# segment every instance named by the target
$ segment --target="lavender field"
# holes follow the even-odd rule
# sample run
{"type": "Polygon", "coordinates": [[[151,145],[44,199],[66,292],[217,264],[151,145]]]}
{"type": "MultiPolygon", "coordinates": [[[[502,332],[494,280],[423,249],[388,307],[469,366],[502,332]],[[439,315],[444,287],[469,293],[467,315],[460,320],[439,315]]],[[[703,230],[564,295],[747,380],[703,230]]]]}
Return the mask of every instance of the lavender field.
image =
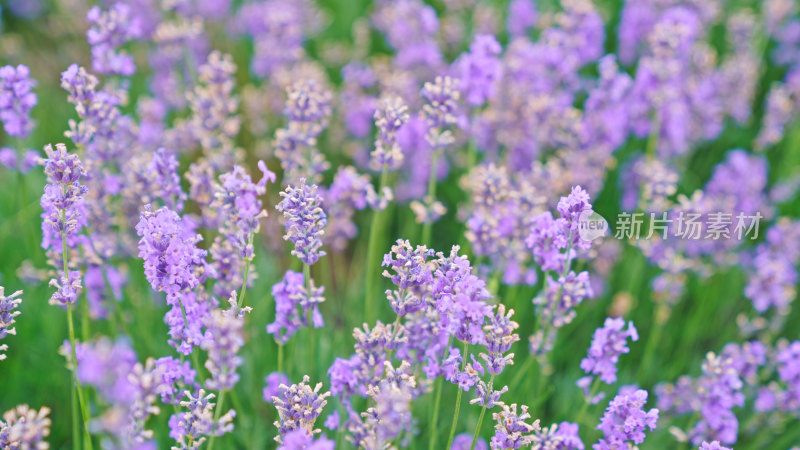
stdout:
{"type": "Polygon", "coordinates": [[[800,250],[800,2],[786,0],[2,0],[0,9],[0,449],[228,449],[629,450],[633,449],[800,450],[800,309],[796,305],[800,250]]]}

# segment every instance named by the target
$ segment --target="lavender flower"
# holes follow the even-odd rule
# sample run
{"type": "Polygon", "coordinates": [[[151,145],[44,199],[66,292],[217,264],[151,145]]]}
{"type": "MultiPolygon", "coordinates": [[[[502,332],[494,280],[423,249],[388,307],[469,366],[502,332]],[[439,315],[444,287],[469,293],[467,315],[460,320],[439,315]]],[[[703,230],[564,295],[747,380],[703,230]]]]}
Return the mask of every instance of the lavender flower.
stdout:
{"type": "Polygon", "coordinates": [[[239,99],[234,94],[236,65],[234,64],[231,56],[214,51],[209,54],[206,62],[199,67],[198,81],[193,90],[187,97],[192,114],[189,124],[193,139],[202,147],[209,162],[216,169],[228,169],[242,158],[234,148],[233,140],[239,132],[240,119],[237,114],[239,99]]]}
{"type": "Polygon", "coordinates": [[[306,179],[313,183],[319,183],[322,172],[327,169],[328,165],[323,156],[317,148],[317,139],[327,126],[331,112],[331,93],[318,82],[311,80],[300,80],[291,85],[287,90],[288,96],[284,112],[287,118],[286,127],[276,131],[274,144],[275,154],[281,161],[281,166],[285,173],[285,183],[292,185],[299,183],[301,179],[306,179]]]}
{"type": "Polygon", "coordinates": [[[87,39],[92,48],[92,66],[94,71],[101,74],[112,74],[130,76],[136,71],[133,57],[118,49],[126,43],[141,36],[142,32],[137,19],[132,13],[130,6],[124,3],[115,3],[109,10],[103,11],[97,6],[91,8],[87,14],[87,19],[91,25],[87,33],[87,39]]]}
{"type": "Polygon", "coordinates": [[[317,185],[306,185],[305,179],[301,178],[298,186],[289,186],[280,194],[283,199],[275,208],[284,214],[286,234],[283,236],[284,240],[291,240],[295,246],[291,253],[296,256],[303,262],[310,265],[314,263],[327,252],[321,250],[322,244],[322,238],[327,221],[327,216],[321,207],[322,199],[317,193],[317,185]]]}
{"type": "Polygon", "coordinates": [[[208,353],[208,358],[205,364],[210,376],[205,382],[205,386],[209,389],[221,391],[230,390],[234,387],[239,378],[236,370],[242,363],[239,352],[244,343],[242,331],[244,323],[244,315],[253,309],[249,307],[238,308],[236,298],[236,291],[232,291],[231,295],[228,301],[230,307],[226,310],[215,309],[205,319],[206,330],[200,347],[208,353]]]}
{"type": "Polygon", "coordinates": [[[427,259],[434,255],[434,251],[424,246],[417,246],[415,250],[407,240],[398,239],[395,245],[391,247],[391,252],[384,255],[382,266],[391,268],[393,274],[387,270],[383,270],[383,276],[390,279],[397,288],[396,290],[387,290],[386,294],[395,313],[399,316],[404,316],[415,312],[425,307],[428,293],[433,280],[432,271],[432,265],[427,259]]]}
{"type": "Polygon", "coordinates": [[[506,355],[503,354],[509,351],[513,343],[519,341],[519,336],[515,331],[520,325],[511,319],[514,313],[513,308],[506,313],[505,305],[499,304],[495,313],[490,319],[489,323],[484,328],[486,335],[485,339],[487,353],[481,353],[480,356],[485,362],[487,371],[491,374],[496,375],[500,374],[507,364],[513,364],[514,353],[506,355]]]}
{"type": "Polygon", "coordinates": [[[631,441],[635,444],[640,444],[644,441],[646,428],[655,430],[659,412],[655,407],[646,412],[643,408],[647,400],[648,394],[646,390],[638,390],[628,395],[621,393],[612,400],[605,412],[597,429],[603,432],[604,437],[592,447],[596,450],[609,450],[626,447],[626,441],[631,441]]]}
{"type": "Polygon", "coordinates": [[[391,171],[399,168],[403,162],[404,155],[399,144],[397,135],[398,131],[409,120],[408,108],[400,97],[389,97],[381,100],[374,114],[375,124],[378,130],[378,136],[375,141],[375,147],[370,156],[370,165],[372,169],[380,171],[387,170],[391,171]]]}
{"type": "Polygon", "coordinates": [[[214,393],[206,394],[204,390],[200,389],[195,396],[189,391],[185,391],[187,400],[181,402],[180,406],[189,410],[175,413],[169,418],[170,437],[176,441],[180,448],[198,449],[207,440],[207,436],[220,436],[233,430],[232,421],[236,415],[234,410],[230,410],[215,421],[214,416],[214,409],[215,405],[212,401],[215,397],[214,393]]]}
{"type": "Polygon", "coordinates": [[[165,316],[165,322],[170,326],[171,344],[184,354],[190,354],[194,345],[199,345],[202,337],[200,331],[204,317],[210,313],[204,292],[192,292],[205,278],[206,263],[204,259],[206,252],[195,246],[202,238],[193,232],[176,212],[164,207],[154,212],[147,204],[135,229],[139,237],[139,255],[144,261],[145,276],[154,290],[166,293],[167,302],[172,308],[165,316]]]}
{"type": "Polygon", "coordinates": [[[286,344],[293,334],[302,326],[308,326],[312,323],[315,328],[323,326],[324,322],[318,306],[324,301],[324,286],[315,287],[312,279],[310,282],[310,293],[306,288],[304,274],[288,270],[281,281],[272,286],[272,294],[275,300],[276,313],[274,322],[267,325],[266,329],[267,333],[272,334],[280,344],[286,344]]]}
{"type": "Polygon", "coordinates": [[[503,410],[498,413],[493,413],[493,418],[496,422],[495,429],[495,433],[491,440],[490,445],[492,450],[507,449],[517,449],[531,445],[534,439],[534,433],[538,432],[541,428],[538,419],[531,424],[525,422],[531,417],[528,411],[528,407],[524,405],[521,406],[521,411],[518,415],[516,403],[511,405],[502,405],[503,410]]]}
{"type": "Polygon", "coordinates": [[[50,433],[51,420],[47,417],[50,411],[48,407],[43,407],[38,410],[30,409],[28,405],[22,404],[11,410],[5,412],[0,423],[0,448],[41,449],[45,449],[49,448],[48,443],[44,440],[50,433]]]}
{"type": "Polygon", "coordinates": [[[239,250],[242,258],[249,259],[253,257],[252,245],[249,241],[251,235],[259,231],[259,219],[267,216],[267,212],[261,208],[261,201],[257,198],[266,193],[266,182],[275,182],[275,174],[268,170],[263,161],[259,161],[258,166],[264,176],[255,184],[240,166],[234,166],[232,171],[221,175],[220,179],[221,183],[215,194],[215,200],[211,206],[218,208],[221,217],[222,231],[234,244],[239,250]]]}
{"type": "MultiPolygon", "coordinates": [[[[19,297],[23,291],[17,291],[7,296],[4,295],[4,287],[0,285],[0,339],[4,338],[8,335],[16,335],[16,329],[11,327],[15,322],[15,317],[19,315],[20,311],[16,310],[22,301],[23,300],[19,297]]],[[[0,346],[0,352],[6,351],[8,347],[5,343],[0,346]]],[[[4,354],[0,353],[0,362],[8,357],[4,354]]]]}
{"type": "Polygon", "coordinates": [[[470,47],[470,52],[463,55],[459,61],[460,90],[464,92],[467,103],[474,107],[480,106],[496,93],[496,84],[502,76],[502,64],[499,58],[502,48],[495,38],[490,35],[476,35],[470,47]]]}
{"type": "MultiPolygon", "coordinates": [[[[438,77],[432,82],[425,83],[421,93],[427,102],[423,107],[423,116],[429,128],[426,138],[432,150],[444,149],[455,141],[451,131],[447,128],[457,123],[459,114],[458,103],[461,94],[458,85],[459,81],[449,77],[438,77]]],[[[492,48],[491,42],[480,41],[479,47],[483,45],[492,48]]],[[[486,94],[476,94],[483,99],[486,94]]],[[[483,52],[487,49],[479,49],[483,52]]]]}
{"type": "Polygon", "coordinates": [[[315,440],[313,434],[309,434],[305,429],[297,429],[287,433],[283,438],[282,444],[278,446],[278,450],[295,450],[299,449],[312,450],[335,450],[334,442],[328,439],[323,436],[315,440]]]}
{"type": "Polygon", "coordinates": [[[192,388],[195,386],[196,371],[192,369],[191,364],[188,360],[181,363],[177,358],[167,356],[157,359],[155,363],[161,378],[159,385],[159,394],[163,403],[174,404],[178,404],[180,400],[178,393],[182,392],[181,387],[186,386],[192,388]]]}
{"type": "Polygon", "coordinates": [[[375,404],[362,414],[368,428],[368,437],[358,444],[367,448],[381,448],[398,437],[401,433],[410,431],[413,425],[413,420],[411,412],[411,404],[416,383],[414,376],[410,374],[410,364],[404,360],[396,370],[389,361],[385,361],[385,377],[376,385],[369,388],[368,394],[375,404]]]}
{"type": "Polygon", "coordinates": [[[536,432],[533,438],[532,450],[583,450],[585,447],[578,433],[579,425],[568,422],[561,422],[542,429],[536,432]]]}
{"type": "Polygon", "coordinates": [[[195,266],[202,266],[204,257],[206,252],[197,248],[196,244],[202,239],[200,235],[193,234],[177,213],[164,206],[155,212],[147,205],[141,214],[140,220],[136,227],[137,234],[140,238],[139,243],[139,257],[143,258],[145,275],[154,290],[166,292],[169,304],[175,303],[177,294],[197,287],[200,282],[195,266]]]}
{"type": "Polygon", "coordinates": [[[576,315],[575,309],[582,303],[584,299],[593,297],[589,273],[585,271],[578,273],[571,271],[555,280],[548,276],[545,292],[541,295],[537,296],[533,301],[541,315],[542,320],[556,328],[560,328],[572,322],[576,315]]]}
{"type": "Polygon", "coordinates": [[[287,375],[282,372],[271,372],[265,379],[266,385],[263,390],[263,400],[268,403],[273,403],[273,398],[280,394],[279,385],[289,385],[290,383],[287,375]]]}
{"type": "Polygon", "coordinates": [[[62,253],[62,237],[66,238],[67,248],[73,248],[77,246],[77,237],[85,223],[84,210],[84,197],[89,189],[80,183],[87,174],[77,154],[68,153],[65,144],[56,144],[56,150],[50,144],[45,147],[47,157],[44,161],[44,171],[47,177],[48,181],[41,199],[41,205],[44,211],[42,215],[42,247],[57,255],[62,253]]]}
{"type": "Polygon", "coordinates": [[[0,68],[0,119],[3,123],[4,129],[9,136],[26,139],[35,124],[30,117],[30,111],[37,103],[37,96],[32,90],[36,85],[36,81],[29,76],[29,68],[24,65],[13,66],[7,65],[0,68]]]}
{"type": "Polygon", "coordinates": [[[272,398],[279,415],[279,420],[274,422],[280,433],[275,439],[278,443],[283,443],[283,437],[292,431],[302,429],[310,435],[320,432],[314,426],[316,420],[319,416],[327,402],[330,392],[320,393],[323,383],[319,383],[312,389],[308,384],[310,379],[306,374],[301,383],[288,386],[284,384],[280,385],[278,395],[272,398]]]}
{"type": "Polygon", "coordinates": [[[604,326],[595,330],[590,348],[587,357],[581,361],[581,367],[588,375],[596,375],[607,384],[616,383],[616,365],[621,354],[627,353],[631,350],[627,346],[627,337],[636,342],[639,336],[632,322],[628,322],[627,330],[623,330],[626,322],[621,318],[606,318],[604,326]]]}
{"type": "Polygon", "coordinates": [[[174,154],[169,152],[163,148],[159,148],[154,154],[148,168],[149,173],[155,174],[154,183],[158,191],[157,195],[164,203],[168,207],[174,211],[179,212],[183,210],[183,206],[187,196],[182,190],[180,183],[180,176],[178,172],[178,161],[174,154]]]}

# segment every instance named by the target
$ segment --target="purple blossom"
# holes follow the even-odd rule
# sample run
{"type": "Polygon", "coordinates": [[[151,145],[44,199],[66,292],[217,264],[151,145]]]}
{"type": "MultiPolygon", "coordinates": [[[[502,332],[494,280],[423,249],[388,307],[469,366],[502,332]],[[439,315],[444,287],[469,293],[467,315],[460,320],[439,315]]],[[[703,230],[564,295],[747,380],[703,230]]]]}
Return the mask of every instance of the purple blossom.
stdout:
{"type": "Polygon", "coordinates": [[[433,268],[432,263],[427,259],[434,255],[434,251],[424,246],[418,246],[414,249],[407,240],[398,239],[395,245],[391,247],[391,252],[384,255],[382,266],[388,267],[393,271],[383,270],[383,276],[390,279],[397,288],[396,290],[387,290],[386,294],[395,313],[399,316],[403,316],[416,312],[425,307],[433,279],[432,272],[433,268]]]}
{"type": "Polygon", "coordinates": [[[47,156],[44,160],[44,171],[47,177],[48,183],[45,187],[40,203],[44,211],[41,216],[42,220],[42,247],[59,256],[62,252],[62,237],[66,238],[67,248],[75,248],[77,244],[77,237],[86,221],[84,206],[84,198],[89,189],[80,182],[86,176],[86,172],[77,154],[68,153],[65,144],[56,144],[56,150],[50,144],[44,148],[47,156]]]}
{"type": "Polygon", "coordinates": [[[533,0],[513,0],[509,3],[508,15],[506,23],[506,28],[509,34],[514,37],[524,35],[535,26],[538,18],[535,4],[533,0]]]}
{"type": "Polygon", "coordinates": [[[122,3],[116,3],[106,11],[102,11],[98,6],[91,8],[87,14],[87,19],[91,25],[87,33],[87,39],[92,48],[92,66],[94,71],[101,74],[111,74],[129,76],[136,72],[133,57],[124,52],[119,50],[124,44],[141,36],[142,32],[137,19],[132,13],[129,5],[122,3]]]}
{"type": "Polygon", "coordinates": [[[159,387],[159,392],[162,402],[170,404],[178,404],[180,400],[179,394],[183,392],[183,388],[187,387],[194,391],[195,384],[195,380],[197,372],[193,369],[189,361],[180,362],[180,360],[170,356],[157,359],[155,363],[161,376],[159,387]]]}
{"type": "Polygon", "coordinates": [[[541,316],[542,320],[556,328],[560,328],[572,322],[576,315],[575,309],[586,299],[594,296],[588,271],[577,273],[571,271],[555,280],[548,275],[545,292],[534,298],[534,303],[541,316]]]}
{"type": "Polygon", "coordinates": [[[280,193],[282,200],[275,208],[284,214],[286,234],[283,236],[284,240],[291,240],[295,246],[291,253],[296,256],[304,263],[311,265],[327,253],[321,250],[323,244],[322,239],[327,221],[327,217],[321,206],[323,198],[318,194],[316,185],[307,185],[305,179],[301,178],[298,186],[289,186],[280,193]]]}
{"type": "Polygon", "coordinates": [[[139,250],[138,256],[144,260],[145,275],[154,290],[166,292],[169,305],[176,303],[178,294],[197,287],[200,283],[196,267],[204,266],[205,251],[197,248],[197,244],[202,238],[191,230],[176,212],[164,207],[154,211],[147,205],[142,212],[136,228],[137,234],[140,238],[138,246],[139,250]]]}
{"type": "Polygon", "coordinates": [[[207,394],[201,388],[194,396],[189,390],[185,391],[186,399],[180,403],[181,407],[189,410],[175,413],[169,418],[170,437],[176,441],[180,448],[192,448],[187,446],[192,441],[197,448],[206,441],[208,436],[220,436],[233,430],[233,420],[237,414],[232,409],[223,414],[215,422],[214,415],[215,404],[213,400],[216,396],[212,393],[207,394]]]}
{"type": "Polygon", "coordinates": [[[611,401],[602,418],[600,423],[597,427],[605,436],[597,443],[592,446],[596,450],[609,450],[626,447],[626,441],[631,441],[635,444],[640,444],[644,441],[646,428],[655,430],[659,412],[655,407],[647,412],[643,409],[647,401],[648,393],[644,390],[638,390],[629,394],[619,394],[611,401]]]}
{"type": "Polygon", "coordinates": [[[47,417],[50,411],[48,407],[43,407],[38,410],[30,409],[28,405],[23,404],[15,408],[4,413],[0,422],[0,446],[7,448],[18,448],[31,449],[48,448],[49,444],[44,440],[50,433],[51,420],[47,417]]]}
{"type": "Polygon", "coordinates": [[[37,82],[29,76],[30,71],[26,65],[19,65],[15,67],[8,65],[0,68],[0,119],[3,123],[6,133],[10,136],[24,139],[28,136],[35,124],[30,117],[30,111],[37,103],[37,95],[32,91],[37,82]]]}
{"type": "MultiPolygon", "coordinates": [[[[423,106],[422,115],[429,128],[426,139],[431,149],[440,150],[452,144],[454,140],[452,133],[448,128],[457,123],[460,115],[458,103],[461,95],[459,81],[450,77],[436,77],[434,81],[425,83],[421,93],[427,103],[423,106]]],[[[492,43],[481,40],[475,50],[488,51],[484,46],[492,47],[492,43]]],[[[478,94],[482,99],[488,93],[478,94]]],[[[482,89],[489,90],[489,86],[483,86],[482,89]]],[[[498,77],[498,74],[493,74],[493,79],[498,77]]],[[[469,81],[474,83],[474,79],[469,81]]]]}
{"type": "Polygon", "coordinates": [[[585,447],[578,433],[579,425],[574,423],[566,422],[561,422],[542,429],[536,432],[533,441],[532,449],[541,450],[583,450],[585,447]]]}
{"type": "Polygon", "coordinates": [[[490,374],[499,375],[507,364],[513,364],[513,353],[504,356],[511,348],[512,344],[519,341],[519,336],[515,331],[520,325],[511,319],[514,313],[513,308],[506,313],[505,305],[499,304],[493,316],[489,319],[489,323],[484,328],[486,334],[485,339],[486,353],[481,353],[480,356],[484,361],[487,370],[490,374]]]}
{"type": "Polygon", "coordinates": [[[313,434],[310,433],[303,429],[297,429],[287,433],[283,438],[283,442],[278,446],[278,450],[332,450],[335,448],[334,441],[330,440],[323,436],[315,439],[313,434]]]}
{"type": "Polygon", "coordinates": [[[52,295],[48,304],[64,307],[75,304],[82,289],[82,280],[80,271],[69,271],[66,277],[62,271],[58,279],[52,278],[49,283],[49,287],[56,287],[56,291],[52,295]]]}
{"type": "Polygon", "coordinates": [[[302,326],[308,326],[312,323],[315,328],[323,326],[324,322],[318,306],[324,301],[324,287],[315,287],[312,279],[310,282],[310,293],[306,288],[304,274],[288,270],[281,281],[272,286],[272,294],[275,300],[276,313],[274,321],[266,326],[267,333],[272,334],[281,345],[286,344],[293,334],[302,326]]]}
{"type": "Polygon", "coordinates": [[[263,400],[268,403],[273,403],[273,398],[280,394],[279,385],[289,385],[290,383],[287,375],[282,372],[271,372],[265,379],[265,386],[263,389],[263,400]]]}
{"type": "Polygon", "coordinates": [[[374,149],[370,154],[370,165],[372,169],[380,171],[387,170],[397,170],[403,163],[404,156],[398,141],[398,130],[409,120],[408,109],[406,105],[400,97],[388,97],[381,100],[374,114],[375,124],[378,130],[378,135],[375,141],[374,149]]]}
{"type": "Polygon", "coordinates": [[[318,431],[314,427],[316,419],[318,418],[327,402],[330,392],[321,393],[322,382],[313,387],[308,385],[310,378],[305,374],[301,383],[288,386],[284,384],[279,386],[279,394],[272,398],[280,418],[274,423],[280,434],[274,439],[279,443],[283,443],[283,438],[293,431],[302,430],[311,435],[318,431]]]}
{"type": "Polygon", "coordinates": [[[251,311],[250,307],[238,308],[236,300],[236,291],[233,291],[228,301],[230,307],[225,310],[217,309],[213,310],[210,315],[205,317],[204,324],[206,328],[200,347],[207,352],[208,356],[205,366],[211,376],[205,382],[205,386],[209,389],[221,391],[233,389],[239,378],[237,368],[242,364],[242,360],[239,356],[239,351],[244,345],[244,337],[242,329],[244,325],[244,315],[251,311]]]}
{"type": "Polygon", "coordinates": [[[490,444],[492,450],[507,449],[518,449],[531,445],[534,439],[534,434],[541,430],[538,419],[531,424],[525,422],[532,417],[528,412],[528,407],[524,405],[521,406],[521,412],[517,413],[517,404],[507,405],[503,404],[501,412],[495,413],[492,416],[496,423],[495,428],[495,433],[492,438],[490,444]]]}
{"type": "Polygon", "coordinates": [[[158,196],[163,202],[168,207],[174,211],[179,212],[183,210],[183,204],[187,197],[182,190],[180,183],[180,176],[178,172],[178,161],[174,154],[169,152],[163,148],[159,148],[154,154],[152,159],[148,168],[149,172],[155,174],[155,185],[158,191],[158,196]]]}
{"type": "Polygon", "coordinates": [[[460,84],[459,88],[464,94],[468,104],[475,107],[485,104],[487,100],[495,94],[496,84],[502,76],[502,64],[499,57],[502,51],[502,47],[492,35],[476,35],[470,47],[470,51],[461,56],[458,62],[460,84]]]}
{"type": "Polygon", "coordinates": [[[607,384],[615,383],[617,379],[616,374],[617,370],[616,366],[620,355],[631,351],[627,346],[628,337],[635,342],[640,338],[632,322],[628,322],[628,326],[625,330],[625,321],[621,318],[609,318],[605,320],[604,326],[595,330],[590,348],[587,357],[581,361],[581,367],[588,375],[596,375],[607,384]]]}
{"type": "Polygon", "coordinates": [[[323,155],[317,148],[317,138],[327,128],[331,112],[332,93],[318,82],[313,80],[300,80],[293,83],[287,90],[288,96],[284,110],[287,121],[285,128],[279,129],[275,132],[274,153],[281,161],[281,166],[285,172],[284,183],[292,185],[300,183],[300,179],[306,179],[313,183],[320,183],[321,175],[328,167],[323,155]]]}
{"type": "MultiPolygon", "coordinates": [[[[20,311],[16,310],[22,301],[20,297],[23,291],[16,291],[8,296],[4,295],[4,287],[0,285],[0,339],[4,338],[8,335],[16,335],[16,329],[12,327],[15,322],[15,317],[19,315],[20,311]]],[[[0,352],[4,351],[8,348],[6,344],[2,344],[0,347],[0,352]]],[[[6,355],[1,353],[0,354],[0,361],[6,359],[6,355]]]]}

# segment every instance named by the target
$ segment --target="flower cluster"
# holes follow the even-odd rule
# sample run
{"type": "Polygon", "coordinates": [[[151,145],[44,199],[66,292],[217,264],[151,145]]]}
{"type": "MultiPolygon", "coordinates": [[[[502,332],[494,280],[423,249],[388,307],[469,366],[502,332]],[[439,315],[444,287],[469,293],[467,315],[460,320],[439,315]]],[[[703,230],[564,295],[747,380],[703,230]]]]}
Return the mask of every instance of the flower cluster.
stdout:
{"type": "MultiPolygon", "coordinates": [[[[20,311],[16,310],[22,301],[20,297],[23,291],[17,291],[7,296],[4,294],[4,287],[0,286],[0,339],[2,339],[9,335],[16,335],[16,329],[12,327],[15,322],[15,317],[19,315],[20,311]]],[[[0,351],[5,351],[8,347],[5,343],[0,346],[0,351]]],[[[0,361],[6,359],[6,355],[1,353],[0,354],[0,361]]]]}
{"type": "Polygon", "coordinates": [[[271,292],[275,302],[276,313],[274,322],[267,325],[266,329],[267,333],[272,334],[279,343],[286,344],[293,334],[302,326],[308,326],[312,323],[315,328],[325,325],[318,306],[324,301],[324,287],[318,287],[314,286],[313,280],[309,280],[308,289],[305,280],[305,276],[301,273],[288,270],[281,281],[273,286],[271,292]]]}
{"type": "Polygon", "coordinates": [[[0,422],[0,447],[4,448],[45,449],[50,447],[44,439],[50,434],[50,426],[52,422],[48,415],[50,411],[48,407],[43,407],[37,411],[31,408],[27,405],[20,405],[15,408],[4,413],[0,422]]]}
{"type": "Polygon", "coordinates": [[[279,394],[272,398],[279,415],[279,420],[274,423],[280,434],[274,439],[280,443],[284,443],[283,438],[293,431],[300,429],[304,430],[307,434],[312,435],[320,431],[314,428],[316,419],[318,418],[327,402],[330,392],[320,393],[323,383],[319,383],[313,388],[308,385],[310,378],[306,375],[301,383],[288,386],[284,384],[279,387],[279,394]]]}
{"type": "Polygon", "coordinates": [[[610,402],[597,428],[605,436],[592,447],[596,450],[611,450],[625,447],[627,441],[631,441],[635,444],[640,444],[644,441],[646,429],[655,430],[659,412],[655,407],[648,411],[644,410],[648,395],[647,391],[640,389],[628,394],[620,393],[610,402]]]}
{"type": "Polygon", "coordinates": [[[122,3],[116,3],[106,11],[102,11],[100,7],[96,6],[90,9],[87,14],[87,19],[91,26],[87,33],[87,40],[92,48],[92,67],[95,72],[102,74],[111,74],[129,76],[136,72],[133,57],[118,49],[127,42],[136,39],[141,36],[142,32],[139,22],[128,4],[122,3]]]}
{"type": "MultiPolygon", "coordinates": [[[[625,328],[625,321],[621,318],[607,318],[603,327],[596,329],[586,358],[581,361],[581,367],[589,376],[578,381],[579,385],[585,386],[591,383],[590,380],[593,374],[608,385],[616,382],[617,363],[620,355],[631,351],[627,346],[628,337],[635,342],[639,337],[637,331],[632,322],[628,322],[627,330],[625,328]]],[[[595,399],[589,399],[587,393],[587,399],[595,403],[595,399]]]]}
{"type": "Polygon", "coordinates": [[[32,90],[36,85],[36,81],[29,77],[30,71],[26,65],[19,65],[15,68],[9,65],[0,67],[0,119],[7,134],[13,137],[24,138],[28,136],[35,124],[30,117],[30,111],[37,103],[37,96],[32,90]]]}
{"type": "Polygon", "coordinates": [[[305,179],[300,179],[298,185],[288,187],[280,193],[282,200],[275,208],[284,215],[286,233],[283,238],[292,241],[294,248],[291,254],[296,256],[305,264],[312,265],[327,253],[321,249],[323,244],[322,239],[327,221],[327,217],[321,206],[322,198],[317,192],[317,185],[307,185],[305,179]]]}

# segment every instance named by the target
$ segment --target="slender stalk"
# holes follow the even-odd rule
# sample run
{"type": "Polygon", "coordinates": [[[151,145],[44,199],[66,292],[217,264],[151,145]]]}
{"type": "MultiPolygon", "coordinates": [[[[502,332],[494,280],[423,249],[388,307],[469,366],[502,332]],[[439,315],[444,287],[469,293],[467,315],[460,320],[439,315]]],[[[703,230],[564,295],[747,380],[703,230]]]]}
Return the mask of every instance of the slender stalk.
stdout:
{"type": "MultiPolygon", "coordinates": [[[[447,446],[444,448],[451,449],[457,426],[460,410],[461,402],[463,391],[462,389],[458,388],[457,396],[455,405],[454,416],[452,423],[447,446]]],[[[464,371],[466,365],[469,347],[469,342],[465,340],[463,348],[463,357],[461,370],[464,371]]]]}
{"type": "MultiPolygon", "coordinates": [[[[312,311],[308,310],[308,334],[309,340],[310,366],[309,372],[313,375],[315,374],[316,358],[314,344],[315,344],[314,340],[313,325],[312,311]]],[[[306,293],[309,297],[311,294],[311,276],[310,265],[304,262],[303,269],[306,293]]]]}
{"type": "MultiPolygon", "coordinates": [[[[246,296],[248,279],[252,257],[245,259],[243,278],[243,282],[241,287],[237,305],[240,309],[245,303],[244,301],[246,296]]],[[[221,389],[219,394],[218,401],[215,407],[214,416],[214,427],[218,423],[226,393],[226,389],[221,389]]],[[[208,450],[212,450],[216,439],[216,434],[213,433],[209,441],[208,450]]],[[[254,233],[251,232],[248,237],[249,246],[252,247],[254,233]]]]}
{"type": "Polygon", "coordinates": [[[431,431],[429,435],[429,450],[433,450],[435,447],[437,435],[437,426],[439,410],[441,402],[442,384],[443,377],[439,376],[436,380],[435,389],[435,394],[434,405],[432,413],[432,417],[430,423],[431,431]]]}
{"type": "Polygon", "coordinates": [[[589,396],[585,401],[580,411],[577,416],[577,423],[583,424],[584,419],[590,405],[590,402],[596,395],[600,385],[600,378],[596,377],[591,386],[589,396]]]}
{"type": "MultiPolygon", "coordinates": [[[[67,314],[68,332],[70,343],[72,358],[72,365],[71,370],[74,384],[73,388],[77,390],[78,403],[82,419],[85,437],[84,444],[85,448],[92,449],[92,444],[91,435],[88,428],[88,417],[85,404],[82,385],[77,376],[77,371],[78,361],[77,357],[74,324],[73,320],[72,305],[68,303],[67,308],[67,314]]],[[[65,279],[64,282],[68,283],[69,278],[68,255],[67,250],[68,250],[66,234],[63,230],[61,233],[62,241],[62,255],[63,271],[65,279]]],[[[62,223],[66,223],[66,211],[61,209],[61,219],[62,223]]]]}
{"type": "Polygon", "coordinates": [[[278,359],[277,363],[278,371],[279,372],[283,373],[284,359],[284,345],[280,343],[278,343],[278,359]]]}
{"type": "MultiPolygon", "coordinates": [[[[226,393],[226,389],[222,389],[219,396],[218,401],[215,407],[214,418],[214,428],[216,425],[219,421],[220,416],[222,408],[226,393]]],[[[216,434],[212,434],[212,435],[209,441],[208,450],[213,450],[216,438],[216,434]]]]}
{"type": "MultiPolygon", "coordinates": [[[[470,450],[474,450],[480,433],[485,414],[487,409],[486,404],[484,404],[481,411],[470,448],[470,450]]],[[[490,394],[493,388],[493,383],[495,375],[492,374],[489,381],[488,386],[488,391],[490,394]]]]}
{"type": "MultiPolygon", "coordinates": [[[[430,423],[431,432],[429,436],[429,450],[433,450],[436,444],[438,431],[437,425],[438,421],[439,410],[441,402],[441,397],[443,380],[443,376],[439,376],[436,381],[434,406],[430,423]]],[[[453,336],[449,336],[447,347],[445,347],[445,352],[449,351],[448,349],[452,346],[453,336]]]]}
{"type": "MultiPolygon", "coordinates": [[[[427,189],[426,200],[431,205],[436,199],[437,177],[437,166],[440,150],[433,151],[430,167],[430,170],[427,189]]],[[[429,221],[423,224],[421,243],[422,245],[429,246],[432,232],[433,223],[429,221]]]]}
{"type": "MultiPolygon", "coordinates": [[[[376,272],[380,262],[377,254],[379,245],[378,240],[380,233],[381,218],[384,210],[375,210],[373,213],[369,235],[366,263],[365,279],[364,306],[366,321],[368,323],[372,323],[376,320],[375,303],[373,296],[375,285],[376,272]]],[[[378,189],[379,196],[383,189],[386,185],[388,177],[388,173],[384,167],[381,172],[379,190],[378,189]]]]}

